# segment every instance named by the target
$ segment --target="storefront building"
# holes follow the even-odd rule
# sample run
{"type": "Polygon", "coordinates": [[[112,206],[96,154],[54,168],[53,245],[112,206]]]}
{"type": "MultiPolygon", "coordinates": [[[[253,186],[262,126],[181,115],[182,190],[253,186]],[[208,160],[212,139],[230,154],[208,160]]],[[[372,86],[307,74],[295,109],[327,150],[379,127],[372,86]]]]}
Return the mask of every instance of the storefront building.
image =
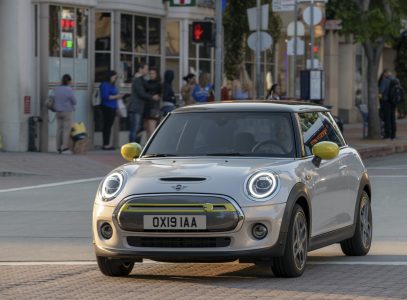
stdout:
{"type": "MultiPolygon", "coordinates": [[[[30,117],[39,116],[43,122],[37,122],[38,132],[36,139],[37,148],[42,151],[55,151],[56,122],[54,114],[48,111],[44,104],[50,90],[60,84],[61,77],[65,74],[70,74],[74,80],[72,85],[78,102],[73,120],[85,123],[93,146],[101,144],[101,135],[95,122],[95,110],[92,104],[92,96],[108,70],[116,70],[119,75],[118,86],[123,93],[129,93],[131,88],[131,78],[135,71],[135,67],[140,61],[157,68],[162,75],[167,68],[175,71],[174,90],[178,94],[182,83],[182,77],[189,72],[197,74],[203,72],[214,73],[214,49],[192,44],[190,37],[190,27],[193,20],[201,20],[205,18],[214,18],[213,1],[198,1],[197,7],[170,7],[168,1],[154,0],[149,1],[137,0],[69,0],[65,1],[3,0],[0,4],[0,39],[0,66],[3,71],[0,87],[3,92],[0,102],[0,132],[3,149],[9,151],[27,151],[29,136],[28,121],[30,117]]],[[[114,144],[126,143],[126,120],[123,119],[115,125],[114,144]]]]}

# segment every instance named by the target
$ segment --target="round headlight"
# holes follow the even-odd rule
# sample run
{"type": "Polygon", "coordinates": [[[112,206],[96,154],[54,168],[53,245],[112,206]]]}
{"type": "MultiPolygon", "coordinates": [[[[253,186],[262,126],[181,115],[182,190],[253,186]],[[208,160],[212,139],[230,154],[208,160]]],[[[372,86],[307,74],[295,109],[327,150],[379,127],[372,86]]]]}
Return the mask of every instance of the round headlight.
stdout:
{"type": "Polygon", "coordinates": [[[124,184],[124,177],[122,173],[119,172],[115,172],[107,176],[102,185],[101,192],[102,197],[104,201],[109,201],[111,200],[119,194],[124,184]]]}
{"type": "Polygon", "coordinates": [[[263,200],[268,197],[272,195],[276,190],[278,186],[277,176],[270,172],[258,172],[251,176],[247,182],[247,191],[250,196],[256,200],[263,200]]]}

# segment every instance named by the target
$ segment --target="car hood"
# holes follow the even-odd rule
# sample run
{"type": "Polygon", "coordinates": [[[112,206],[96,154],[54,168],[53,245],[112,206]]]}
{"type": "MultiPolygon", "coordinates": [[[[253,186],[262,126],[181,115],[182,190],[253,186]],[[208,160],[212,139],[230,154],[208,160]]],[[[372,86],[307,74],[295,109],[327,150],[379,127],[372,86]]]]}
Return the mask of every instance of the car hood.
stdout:
{"type": "MultiPolygon", "coordinates": [[[[171,193],[194,193],[227,195],[235,199],[240,199],[245,196],[244,184],[250,174],[261,169],[266,169],[274,171],[282,177],[291,177],[286,171],[289,164],[296,163],[294,159],[250,158],[207,158],[201,159],[197,158],[193,159],[172,158],[156,159],[142,159],[135,162],[124,165],[121,167],[127,175],[127,182],[124,189],[121,193],[121,198],[130,195],[140,194],[171,193]]],[[[255,202],[245,197],[244,203],[239,203],[243,206],[247,205],[251,205],[255,202]]]]}

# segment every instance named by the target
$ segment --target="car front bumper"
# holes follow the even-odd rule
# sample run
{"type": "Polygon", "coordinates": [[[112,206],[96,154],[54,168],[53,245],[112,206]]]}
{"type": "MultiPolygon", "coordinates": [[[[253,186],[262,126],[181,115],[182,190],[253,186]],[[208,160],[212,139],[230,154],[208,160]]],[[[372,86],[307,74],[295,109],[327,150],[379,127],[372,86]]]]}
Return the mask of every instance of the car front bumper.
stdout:
{"type": "Polygon", "coordinates": [[[115,212],[116,208],[98,204],[94,204],[93,217],[93,233],[96,255],[101,256],[115,258],[126,258],[135,260],[150,259],[164,261],[227,261],[239,259],[246,261],[254,261],[283,255],[284,251],[286,232],[281,232],[281,226],[286,206],[285,202],[280,204],[261,205],[249,207],[244,207],[240,209],[243,214],[242,219],[234,230],[223,232],[137,232],[124,230],[119,226],[115,212]],[[199,238],[203,240],[208,238],[225,238],[230,240],[230,245],[223,247],[162,247],[137,247],[129,245],[128,238],[152,238],[158,240],[165,238],[185,239],[192,238],[199,238]],[[252,232],[253,225],[257,223],[262,223],[268,228],[268,234],[264,239],[258,240],[253,237],[252,232]],[[105,222],[109,223],[113,229],[113,236],[108,240],[104,239],[100,233],[100,226],[105,222]]]}

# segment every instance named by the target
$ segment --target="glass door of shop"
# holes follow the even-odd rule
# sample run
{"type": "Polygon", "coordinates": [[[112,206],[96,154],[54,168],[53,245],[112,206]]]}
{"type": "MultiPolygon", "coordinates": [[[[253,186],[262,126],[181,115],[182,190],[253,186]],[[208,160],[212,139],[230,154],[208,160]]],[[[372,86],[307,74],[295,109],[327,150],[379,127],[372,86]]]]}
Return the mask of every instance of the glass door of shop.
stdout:
{"type": "MultiPolygon", "coordinates": [[[[64,74],[69,74],[73,80],[73,87],[77,101],[76,109],[74,115],[74,121],[84,122],[89,128],[89,111],[90,107],[89,98],[89,47],[88,43],[89,31],[89,9],[82,7],[72,7],[53,5],[49,5],[49,46],[48,69],[48,85],[50,90],[60,84],[61,79],[64,74]]],[[[50,116],[49,133],[50,138],[49,141],[50,150],[54,149],[55,143],[53,138],[56,134],[56,124],[54,116],[50,116]]]]}

